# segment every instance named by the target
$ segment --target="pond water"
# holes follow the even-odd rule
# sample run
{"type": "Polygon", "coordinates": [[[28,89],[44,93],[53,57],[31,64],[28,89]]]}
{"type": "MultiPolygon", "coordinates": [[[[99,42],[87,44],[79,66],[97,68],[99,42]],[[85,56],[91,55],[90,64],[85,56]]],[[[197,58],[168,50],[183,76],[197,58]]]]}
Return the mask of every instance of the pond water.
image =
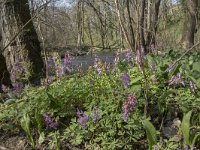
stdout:
{"type": "MultiPolygon", "coordinates": [[[[114,61],[116,55],[116,51],[109,51],[107,52],[99,52],[95,54],[91,55],[91,54],[83,56],[74,57],[72,60],[72,66],[73,70],[77,70],[77,68],[87,70],[89,67],[94,65],[95,57],[98,57],[101,61],[105,63],[106,62],[108,64],[112,64],[114,61]]],[[[125,56],[125,53],[121,53],[120,52],[119,56],[122,60],[125,56]]]]}

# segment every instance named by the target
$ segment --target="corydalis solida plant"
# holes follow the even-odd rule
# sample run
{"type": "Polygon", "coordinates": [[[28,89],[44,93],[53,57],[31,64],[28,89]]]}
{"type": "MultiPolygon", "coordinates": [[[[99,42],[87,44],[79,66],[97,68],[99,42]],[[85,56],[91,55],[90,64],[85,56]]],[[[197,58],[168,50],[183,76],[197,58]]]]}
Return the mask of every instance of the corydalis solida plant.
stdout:
{"type": "Polygon", "coordinates": [[[130,84],[131,79],[128,73],[126,72],[125,71],[123,75],[120,79],[120,80],[122,83],[125,89],[128,88],[129,82],[130,84]]]}
{"type": "Polygon", "coordinates": [[[52,54],[52,60],[54,60],[49,62],[54,64],[54,68],[53,66],[52,64],[48,64],[49,70],[52,71],[54,69],[56,70],[56,74],[58,78],[59,78],[65,75],[66,72],[71,73],[72,69],[71,68],[71,63],[72,57],[67,53],[66,52],[64,58],[63,62],[62,60],[58,53],[54,52],[53,56],[52,54]]]}
{"type": "Polygon", "coordinates": [[[89,117],[81,110],[81,112],[78,108],[77,110],[78,124],[83,128],[85,128],[88,121],[89,121],[89,117]]]}
{"type": "Polygon", "coordinates": [[[58,124],[54,119],[50,117],[48,113],[44,113],[43,116],[44,122],[47,127],[47,128],[52,129],[57,129],[58,125],[58,124]]]}
{"type": "Polygon", "coordinates": [[[185,84],[182,78],[181,73],[176,74],[178,75],[171,76],[173,77],[169,80],[168,84],[171,85],[178,85],[183,84],[181,85],[185,86],[185,84]]]}
{"type": "Polygon", "coordinates": [[[132,58],[131,54],[131,50],[129,49],[128,49],[125,55],[125,60],[126,58],[127,62],[130,62],[131,60],[131,56],[132,58]]]}
{"type": "Polygon", "coordinates": [[[123,119],[126,123],[130,114],[133,110],[137,103],[137,100],[135,96],[131,94],[129,94],[127,100],[124,102],[123,107],[123,119]]]}
{"type": "Polygon", "coordinates": [[[70,69],[71,63],[71,59],[72,59],[70,55],[71,54],[65,53],[64,61],[63,66],[64,72],[69,72],[70,74],[71,71],[71,67],[70,69]]]}
{"type": "Polygon", "coordinates": [[[195,93],[197,89],[196,85],[191,81],[189,81],[190,88],[193,93],[195,93]]]}

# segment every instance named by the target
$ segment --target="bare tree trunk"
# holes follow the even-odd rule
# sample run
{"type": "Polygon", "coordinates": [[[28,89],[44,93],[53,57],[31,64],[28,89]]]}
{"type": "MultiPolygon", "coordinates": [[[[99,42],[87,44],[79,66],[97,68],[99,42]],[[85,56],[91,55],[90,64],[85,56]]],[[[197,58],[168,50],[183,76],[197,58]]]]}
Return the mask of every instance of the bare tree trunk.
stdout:
{"type": "Polygon", "coordinates": [[[151,45],[154,45],[155,47],[156,41],[156,36],[158,24],[159,6],[160,7],[161,0],[150,0],[152,1],[148,1],[148,22],[147,31],[148,29],[146,44],[148,47],[148,52],[150,49],[151,45]]]}
{"type": "MultiPolygon", "coordinates": [[[[0,51],[0,92],[2,92],[2,85],[11,86],[10,74],[9,73],[7,69],[6,62],[5,58],[4,57],[0,51]]],[[[0,44],[2,39],[1,33],[0,31],[0,44]]],[[[1,48],[0,50],[1,52],[1,48]]]]}
{"type": "Polygon", "coordinates": [[[127,0],[126,4],[127,6],[128,20],[130,35],[130,40],[132,48],[133,50],[135,46],[135,37],[134,33],[132,20],[130,12],[130,0],[127,0]]]}
{"type": "Polygon", "coordinates": [[[194,37],[196,30],[197,16],[198,0],[185,0],[183,3],[183,6],[185,9],[184,8],[185,12],[185,20],[183,26],[183,30],[181,42],[181,47],[184,51],[185,50],[189,48],[193,45],[194,45],[194,37]]]}
{"type": "Polygon", "coordinates": [[[82,0],[78,0],[77,7],[77,27],[78,31],[77,42],[77,48],[80,49],[81,49],[81,48],[83,44],[83,18],[84,14],[83,9],[83,1],[82,0]]]}
{"type": "Polygon", "coordinates": [[[28,0],[16,0],[10,1],[8,0],[0,3],[0,25],[2,26],[1,30],[2,36],[2,43],[3,47],[7,46],[14,36],[20,33],[6,49],[2,52],[6,60],[7,68],[12,75],[11,79],[13,83],[17,82],[26,83],[28,82],[35,85],[40,83],[40,79],[43,75],[44,64],[41,55],[41,50],[39,41],[35,30],[32,22],[30,13],[28,0]],[[22,32],[20,32],[22,28],[29,20],[29,22],[24,28],[22,32]]]}
{"type": "Polygon", "coordinates": [[[139,39],[140,41],[140,45],[138,46],[141,46],[147,54],[145,41],[144,28],[145,14],[146,0],[142,0],[141,10],[140,19],[140,35],[139,39]]]}
{"type": "Polygon", "coordinates": [[[91,24],[89,19],[87,19],[88,27],[89,36],[91,44],[91,46],[94,46],[93,38],[92,35],[91,24]]]}
{"type": "Polygon", "coordinates": [[[0,55],[0,93],[1,91],[1,87],[2,85],[11,86],[10,74],[9,73],[6,66],[6,61],[3,55],[1,53],[0,55]]]}
{"type": "Polygon", "coordinates": [[[116,8],[119,21],[120,25],[122,30],[127,43],[128,43],[129,48],[133,51],[134,49],[133,45],[132,45],[130,40],[126,29],[125,28],[124,24],[123,24],[121,15],[119,5],[119,1],[117,0],[115,0],[115,4],[116,8]]]}

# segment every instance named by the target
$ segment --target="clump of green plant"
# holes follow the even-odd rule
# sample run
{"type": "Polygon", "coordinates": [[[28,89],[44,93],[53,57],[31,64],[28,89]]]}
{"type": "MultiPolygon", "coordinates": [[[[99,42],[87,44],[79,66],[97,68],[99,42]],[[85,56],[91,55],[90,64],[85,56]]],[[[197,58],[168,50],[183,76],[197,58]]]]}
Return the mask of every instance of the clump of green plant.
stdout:
{"type": "Polygon", "coordinates": [[[106,64],[97,58],[93,67],[84,74],[78,73],[72,75],[60,77],[50,85],[36,88],[30,87],[24,90],[17,100],[11,103],[6,103],[0,104],[0,128],[3,130],[8,130],[8,124],[14,127],[23,128],[33,147],[41,146],[44,143],[49,143],[49,149],[61,149],[61,144],[67,142],[74,146],[82,148],[91,149],[97,148],[102,149],[140,149],[151,149],[155,146],[165,149],[182,148],[183,144],[180,140],[178,144],[171,139],[163,137],[162,143],[159,143],[156,135],[162,132],[162,128],[168,121],[178,117],[182,122],[181,128],[187,128],[187,133],[182,133],[183,129],[180,131],[184,138],[186,145],[190,147],[199,146],[192,141],[199,141],[198,131],[200,125],[196,116],[190,119],[191,125],[187,126],[182,125],[191,117],[181,117],[176,114],[183,114],[192,110],[196,113],[200,108],[199,78],[200,71],[198,67],[199,61],[199,54],[195,52],[188,54],[182,59],[176,62],[181,55],[181,53],[175,51],[171,51],[158,57],[152,54],[147,55],[142,61],[143,65],[141,66],[140,62],[135,62],[128,51],[125,59],[121,61],[117,54],[113,65],[106,64]],[[195,137],[186,138],[189,133],[195,132],[195,137]],[[145,110],[146,102],[148,102],[147,109],[147,115],[145,115],[145,110]],[[25,114],[29,115],[29,120],[24,118],[25,114]],[[145,77],[142,70],[145,69],[145,77]],[[28,124],[25,128],[24,123],[28,124]],[[33,133],[34,129],[38,132],[33,133]]]}

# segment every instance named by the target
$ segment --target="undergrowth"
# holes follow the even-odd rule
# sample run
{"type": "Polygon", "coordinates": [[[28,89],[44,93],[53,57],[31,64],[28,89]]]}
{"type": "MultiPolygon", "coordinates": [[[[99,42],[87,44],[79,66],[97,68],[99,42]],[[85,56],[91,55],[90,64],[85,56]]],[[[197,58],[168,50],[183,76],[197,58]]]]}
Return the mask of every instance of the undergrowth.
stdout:
{"type": "Polygon", "coordinates": [[[182,55],[180,52],[172,50],[160,56],[152,54],[145,56],[143,60],[146,77],[145,80],[140,65],[132,56],[128,51],[125,59],[120,59],[117,54],[113,65],[107,64],[96,58],[94,66],[89,69],[86,74],[78,73],[71,75],[59,77],[57,80],[50,84],[39,87],[27,87],[19,96],[8,91],[1,95],[3,101],[0,105],[0,128],[1,132],[19,133],[23,131],[26,135],[32,147],[36,149],[48,146],[48,149],[65,149],[64,143],[68,143],[73,146],[83,149],[154,149],[169,150],[175,149],[200,148],[200,112],[199,114],[200,106],[200,53],[195,51],[188,54],[178,62],[175,61],[182,55]],[[148,101],[147,117],[144,116],[145,96],[145,90],[143,85],[147,79],[148,101]],[[167,129],[175,131],[170,134],[165,133],[167,129]],[[172,68],[174,61],[176,63],[172,68]]]}

